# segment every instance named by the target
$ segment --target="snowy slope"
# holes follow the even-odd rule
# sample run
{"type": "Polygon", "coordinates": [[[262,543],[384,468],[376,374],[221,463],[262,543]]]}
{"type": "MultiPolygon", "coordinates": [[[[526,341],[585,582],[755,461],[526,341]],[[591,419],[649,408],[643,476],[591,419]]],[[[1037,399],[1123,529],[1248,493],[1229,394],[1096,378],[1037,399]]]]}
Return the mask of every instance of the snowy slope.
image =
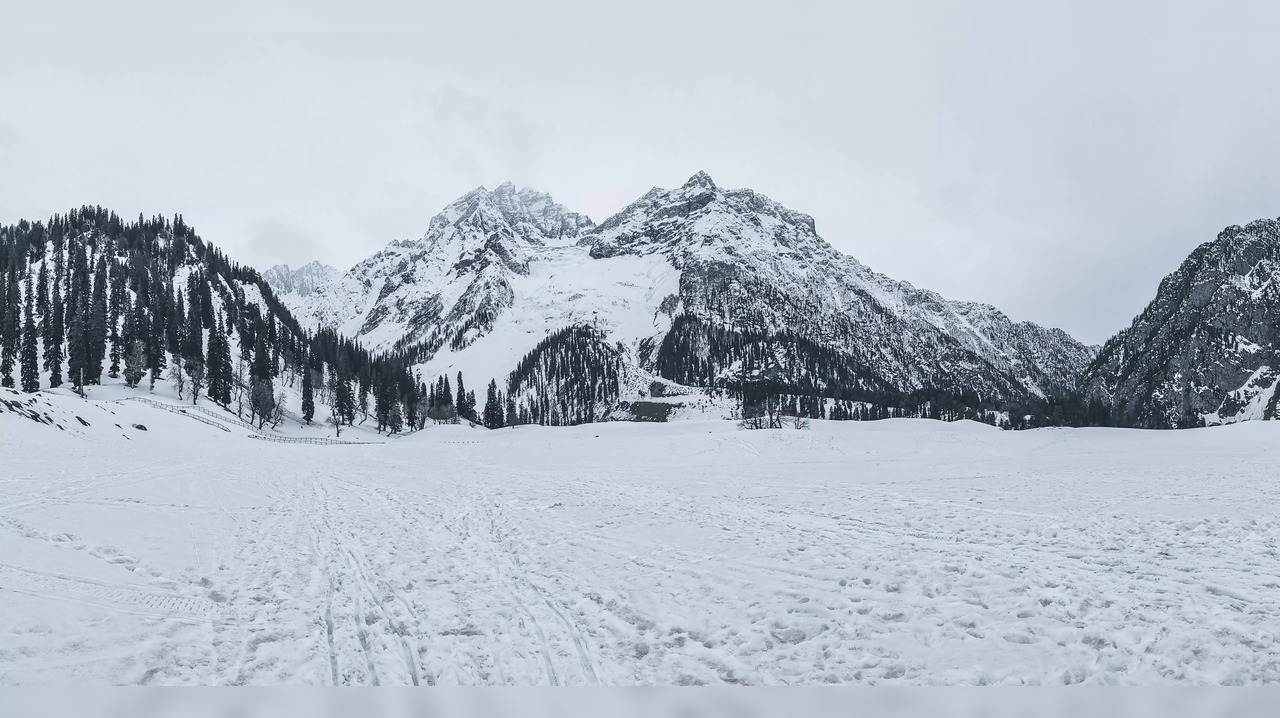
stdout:
{"type": "Polygon", "coordinates": [[[46,393],[46,412],[90,421],[79,435],[0,410],[0,682],[7,684],[822,684],[1239,684],[1280,682],[1280,618],[1277,424],[1271,422],[1173,432],[1099,429],[1002,432],[970,422],[814,422],[811,431],[736,431],[732,422],[628,423],[492,431],[443,425],[377,446],[294,446],[257,441],[133,402],[99,404],[46,393]]]}
{"type": "Polygon", "coordinates": [[[481,188],[464,196],[436,217],[422,240],[398,241],[307,297],[278,284],[283,299],[304,324],[334,327],[377,349],[410,348],[426,376],[463,369],[476,387],[495,377],[502,384],[518,359],[550,333],[576,323],[593,324],[627,349],[626,361],[637,384],[656,373],[654,353],[677,315],[695,316],[717,325],[768,332],[792,332],[848,356],[869,373],[868,387],[906,392],[928,387],[1000,398],[1059,395],[1070,389],[1094,351],[1060,331],[1011,321],[992,306],[948,300],[876,273],[833,248],[817,234],[813,219],[749,190],[722,190],[703,172],[677,190],[653,190],[598,227],[541,194],[504,185],[491,192],[481,188]]]}

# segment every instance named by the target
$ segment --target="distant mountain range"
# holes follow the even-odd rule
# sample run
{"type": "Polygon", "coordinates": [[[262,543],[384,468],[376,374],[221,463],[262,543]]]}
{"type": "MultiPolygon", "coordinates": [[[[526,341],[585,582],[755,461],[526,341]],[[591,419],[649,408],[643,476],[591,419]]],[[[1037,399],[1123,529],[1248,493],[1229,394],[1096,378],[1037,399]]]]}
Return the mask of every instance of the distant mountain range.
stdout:
{"type": "Polygon", "coordinates": [[[441,378],[462,373],[473,392],[492,383],[497,395],[485,410],[496,425],[514,420],[556,424],[609,419],[664,419],[681,405],[723,406],[747,396],[767,395],[795,414],[841,418],[924,416],[1006,422],[1013,427],[1053,424],[1177,427],[1276,417],[1280,369],[1280,220],[1265,219],[1230,228],[1197,249],[1161,283],[1152,303],[1126,328],[1099,348],[1084,345],[1061,330],[1012,320],[990,305],[952,300],[873,271],[823,240],[813,219],[749,189],[723,189],[701,171],[677,189],[655,188],[598,225],[539,192],[507,184],[470,191],[435,215],[422,238],[396,241],[344,273],[315,261],[296,269],[280,264],[261,274],[230,261],[179,218],[123,221],[106,209],[87,207],[41,222],[0,226],[0,373],[7,382],[48,383],[62,356],[72,372],[130,351],[132,326],[149,326],[144,347],[149,368],[201,360],[211,332],[221,326],[244,357],[268,350],[274,370],[312,377],[317,397],[335,401],[334,384],[380,401],[379,416],[415,418],[452,410],[480,421],[474,398],[447,388],[441,378]],[[185,326],[184,299],[200,295],[203,335],[185,326]],[[33,330],[26,331],[23,306],[35,291],[33,330]],[[69,303],[65,323],[51,303],[55,297],[69,303]],[[33,350],[38,344],[42,374],[32,378],[33,350]]]}

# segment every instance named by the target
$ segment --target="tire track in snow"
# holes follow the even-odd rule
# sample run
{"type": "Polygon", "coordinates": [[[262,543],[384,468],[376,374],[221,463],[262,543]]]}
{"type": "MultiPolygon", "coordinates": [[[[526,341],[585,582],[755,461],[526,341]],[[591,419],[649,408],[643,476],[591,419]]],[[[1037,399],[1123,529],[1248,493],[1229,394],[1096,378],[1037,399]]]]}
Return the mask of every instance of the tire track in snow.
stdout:
{"type": "MultiPolygon", "coordinates": [[[[499,563],[509,564],[517,582],[527,587],[552,613],[564,627],[577,655],[584,682],[600,685],[599,672],[591,656],[579,626],[567,616],[564,609],[530,578],[528,569],[511,546],[500,539],[495,516],[491,507],[498,505],[492,498],[485,498],[483,514],[488,525],[483,535],[487,536],[485,544],[495,568],[499,563]],[[508,558],[505,562],[497,556],[499,546],[508,558]]],[[[501,577],[512,598],[533,623],[547,658],[547,664],[550,670],[552,652],[542,624],[520,598],[516,589],[505,577],[501,577]]],[[[553,674],[553,681],[557,680],[553,674]]]]}
{"type": "MultiPolygon", "coordinates": [[[[303,517],[309,531],[313,554],[322,566],[325,580],[325,607],[323,620],[331,677],[331,685],[335,686],[339,685],[339,667],[335,648],[333,610],[334,581],[329,560],[320,560],[322,555],[319,539],[313,516],[315,512],[310,505],[304,506],[301,490],[296,490],[293,495],[294,503],[303,517]]],[[[312,475],[313,484],[317,477],[312,475]]]]}
{"type": "Polygon", "coordinates": [[[395,634],[403,650],[407,669],[414,686],[419,685],[418,673],[412,650],[409,645],[407,639],[394,624],[394,620],[374,591],[360,561],[351,549],[347,547],[346,551],[356,575],[364,590],[377,607],[388,627],[391,633],[395,634]]]}
{"type": "Polygon", "coordinates": [[[31,569],[0,562],[0,588],[41,598],[70,600],[150,617],[179,620],[192,623],[213,623],[221,618],[214,603],[202,599],[170,593],[154,591],[80,577],[31,569]]]}

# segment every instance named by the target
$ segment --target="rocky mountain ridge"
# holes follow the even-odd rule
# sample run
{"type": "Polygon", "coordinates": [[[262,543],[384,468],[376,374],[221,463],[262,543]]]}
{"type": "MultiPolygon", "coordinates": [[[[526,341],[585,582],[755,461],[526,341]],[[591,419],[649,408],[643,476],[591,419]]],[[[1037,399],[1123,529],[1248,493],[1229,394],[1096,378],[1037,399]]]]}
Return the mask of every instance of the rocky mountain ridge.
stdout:
{"type": "Polygon", "coordinates": [[[1277,378],[1280,374],[1280,219],[1261,219],[1242,226],[1231,226],[1192,252],[1179,268],[1161,281],[1155,297],[1131,325],[1106,342],[1082,378],[1083,391],[1110,406],[1117,424],[1158,428],[1276,418],[1277,378]]]}

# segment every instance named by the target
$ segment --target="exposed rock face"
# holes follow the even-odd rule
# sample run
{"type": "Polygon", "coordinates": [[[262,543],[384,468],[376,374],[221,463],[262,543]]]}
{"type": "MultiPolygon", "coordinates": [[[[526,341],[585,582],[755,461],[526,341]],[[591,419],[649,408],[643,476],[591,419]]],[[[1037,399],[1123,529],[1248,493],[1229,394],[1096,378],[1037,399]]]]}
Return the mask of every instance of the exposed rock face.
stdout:
{"type": "Polygon", "coordinates": [[[294,294],[300,297],[310,296],[319,287],[326,286],[341,276],[341,271],[333,267],[316,261],[312,261],[295,270],[285,264],[275,265],[263,273],[263,277],[277,294],[294,294]]]}
{"type": "Polygon", "coordinates": [[[1154,299],[1130,326],[1105,343],[1086,373],[1081,384],[1091,396],[1108,401],[1121,424],[1151,427],[1181,426],[1276,417],[1276,378],[1280,371],[1280,220],[1264,219],[1223,230],[1214,241],[1199,246],[1177,270],[1163,279],[1154,299]]]}

